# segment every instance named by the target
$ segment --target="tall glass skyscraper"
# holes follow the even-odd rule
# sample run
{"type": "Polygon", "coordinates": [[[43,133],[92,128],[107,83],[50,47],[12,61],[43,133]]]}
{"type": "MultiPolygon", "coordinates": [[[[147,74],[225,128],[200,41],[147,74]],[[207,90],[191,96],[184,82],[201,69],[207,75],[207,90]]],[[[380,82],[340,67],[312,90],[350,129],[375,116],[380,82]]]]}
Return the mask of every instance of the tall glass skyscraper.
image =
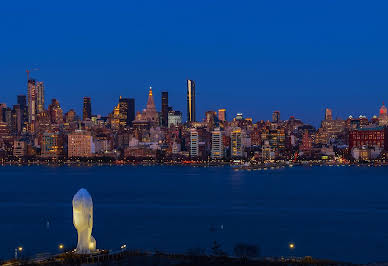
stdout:
{"type": "Polygon", "coordinates": [[[90,119],[91,119],[92,114],[91,113],[91,98],[89,97],[84,97],[83,102],[83,120],[90,119]]]}
{"type": "Polygon", "coordinates": [[[195,100],[195,82],[192,80],[187,80],[187,121],[190,122],[195,122],[196,120],[195,100]]]}

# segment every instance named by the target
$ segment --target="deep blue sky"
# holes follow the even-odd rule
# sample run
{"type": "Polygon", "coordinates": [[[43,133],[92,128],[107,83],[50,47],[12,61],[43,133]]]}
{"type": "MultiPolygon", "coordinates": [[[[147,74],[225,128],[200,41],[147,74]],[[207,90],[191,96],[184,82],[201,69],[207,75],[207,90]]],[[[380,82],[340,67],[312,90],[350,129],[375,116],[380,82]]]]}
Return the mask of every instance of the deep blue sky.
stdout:
{"type": "Polygon", "coordinates": [[[272,110],[280,110],[282,119],[292,115],[315,124],[321,119],[326,106],[332,108],[335,116],[342,116],[364,114],[370,116],[377,113],[382,101],[388,102],[388,1],[211,1],[147,1],[2,1],[0,8],[0,26],[1,30],[0,47],[0,101],[10,105],[15,103],[16,94],[26,93],[26,69],[39,67],[33,75],[46,83],[46,103],[55,96],[66,111],[71,108],[81,111],[82,96],[92,96],[93,113],[100,113],[104,115],[112,110],[120,95],[136,98],[136,110],[144,109],[149,83],[154,87],[155,101],[160,107],[160,91],[167,90],[170,94],[170,105],[186,114],[186,78],[194,79],[197,83],[197,117],[202,119],[206,110],[214,110],[221,107],[227,107],[229,118],[238,111],[255,119],[270,119],[272,110]]]}

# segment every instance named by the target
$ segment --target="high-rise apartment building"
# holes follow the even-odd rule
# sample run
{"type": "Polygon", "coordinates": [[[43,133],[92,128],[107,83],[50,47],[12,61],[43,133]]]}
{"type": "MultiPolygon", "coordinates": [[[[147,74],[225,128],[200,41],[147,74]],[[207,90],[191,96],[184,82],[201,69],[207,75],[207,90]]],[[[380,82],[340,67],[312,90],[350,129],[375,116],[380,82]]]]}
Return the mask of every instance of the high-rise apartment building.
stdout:
{"type": "Polygon", "coordinates": [[[42,113],[45,109],[45,105],[44,90],[44,86],[43,82],[41,82],[37,81],[36,84],[37,97],[36,98],[37,112],[38,114],[42,113]]]}
{"type": "Polygon", "coordinates": [[[193,157],[198,157],[199,155],[199,135],[197,130],[195,129],[191,129],[190,132],[190,156],[193,157]]]}
{"type": "Polygon", "coordinates": [[[83,120],[91,119],[92,115],[91,102],[91,98],[89,97],[84,97],[83,100],[83,120]]]}
{"type": "Polygon", "coordinates": [[[162,107],[162,126],[167,127],[168,125],[168,114],[169,110],[168,103],[168,92],[163,92],[161,93],[162,99],[161,105],[162,107]]]}
{"type": "Polygon", "coordinates": [[[241,128],[237,127],[238,128],[234,128],[231,133],[231,156],[234,157],[243,157],[243,153],[242,136],[242,132],[241,128]]]}
{"type": "Polygon", "coordinates": [[[37,109],[37,96],[36,81],[32,79],[30,79],[29,78],[27,88],[28,86],[28,121],[31,125],[32,124],[36,121],[37,109]]]}
{"type": "Polygon", "coordinates": [[[195,122],[196,120],[195,98],[195,82],[192,80],[187,80],[187,121],[190,122],[195,122]]]}
{"type": "Polygon", "coordinates": [[[211,158],[214,159],[222,159],[224,156],[224,151],[222,139],[222,130],[221,132],[220,128],[217,128],[213,131],[212,132],[212,137],[211,142],[212,140],[211,147],[211,158]]]}
{"type": "Polygon", "coordinates": [[[272,122],[275,123],[279,123],[280,121],[280,112],[278,111],[274,111],[272,115],[272,122]]]}
{"type": "Polygon", "coordinates": [[[222,122],[225,122],[227,118],[226,117],[226,109],[219,109],[218,112],[218,120],[222,122]]]}

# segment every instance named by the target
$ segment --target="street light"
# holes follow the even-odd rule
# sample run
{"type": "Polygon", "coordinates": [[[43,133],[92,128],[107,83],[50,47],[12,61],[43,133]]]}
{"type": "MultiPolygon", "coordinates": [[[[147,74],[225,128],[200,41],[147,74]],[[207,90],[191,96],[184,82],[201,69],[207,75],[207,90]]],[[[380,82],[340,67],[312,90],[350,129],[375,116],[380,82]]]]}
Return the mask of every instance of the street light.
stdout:
{"type": "Polygon", "coordinates": [[[289,247],[292,251],[295,247],[295,244],[293,243],[289,243],[289,247]]]}
{"type": "Polygon", "coordinates": [[[63,244],[59,244],[58,247],[61,251],[62,250],[64,249],[64,245],[63,244]]]}

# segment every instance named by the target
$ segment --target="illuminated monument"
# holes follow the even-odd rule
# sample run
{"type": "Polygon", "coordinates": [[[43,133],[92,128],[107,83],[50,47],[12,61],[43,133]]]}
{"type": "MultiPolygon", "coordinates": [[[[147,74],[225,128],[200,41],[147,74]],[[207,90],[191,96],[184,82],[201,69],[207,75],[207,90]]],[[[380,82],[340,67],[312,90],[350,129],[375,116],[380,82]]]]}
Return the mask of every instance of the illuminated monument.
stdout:
{"type": "Polygon", "coordinates": [[[73,207],[73,221],[74,225],[78,232],[78,240],[77,247],[75,252],[78,254],[89,254],[96,250],[96,241],[91,234],[93,226],[93,204],[92,199],[88,191],[82,188],[74,195],[72,203],[73,207]]]}

